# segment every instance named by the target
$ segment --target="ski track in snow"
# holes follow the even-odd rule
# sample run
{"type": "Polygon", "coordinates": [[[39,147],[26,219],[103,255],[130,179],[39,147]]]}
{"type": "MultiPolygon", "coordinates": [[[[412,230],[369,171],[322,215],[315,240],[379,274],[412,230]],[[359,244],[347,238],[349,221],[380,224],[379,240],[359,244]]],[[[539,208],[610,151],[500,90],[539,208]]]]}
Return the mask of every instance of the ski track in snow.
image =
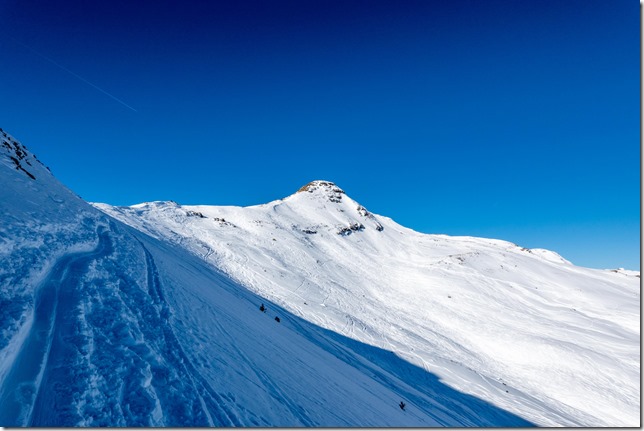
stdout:
{"type": "MultiPolygon", "coordinates": [[[[58,260],[37,290],[33,324],[16,359],[7,374],[0,389],[0,423],[4,426],[76,426],[81,419],[76,407],[83,382],[76,375],[75,366],[69,361],[88,349],[79,330],[80,290],[81,280],[92,261],[107,257],[113,253],[113,243],[108,230],[103,228],[98,231],[99,243],[94,251],[68,254],[58,260]]],[[[213,426],[242,426],[234,409],[226,409],[226,397],[215,392],[190,363],[170,324],[170,308],[166,301],[154,259],[143,243],[139,243],[145,255],[147,279],[147,301],[153,304],[154,312],[145,314],[146,321],[137,322],[140,327],[148,326],[157,329],[156,333],[143,329],[153,347],[155,343],[160,352],[153,352],[147,343],[125,343],[127,348],[148,364],[140,367],[151,370],[150,384],[144,383],[137,390],[137,378],[131,386],[126,380],[119,396],[120,411],[125,415],[131,413],[128,425],[213,426]],[[144,388],[156,407],[146,412],[144,408],[136,406],[140,388],[144,388]],[[172,374],[172,384],[182,386],[181,390],[166,387],[172,374]]],[[[145,298],[123,298],[131,311],[136,312],[138,308],[144,309],[145,298]]],[[[121,274],[130,287],[136,283],[121,274]]]]}
{"type": "Polygon", "coordinates": [[[286,393],[280,389],[278,385],[254,362],[236,346],[236,341],[229,336],[227,331],[223,327],[216,318],[213,321],[221,334],[228,337],[232,348],[247,367],[257,378],[261,384],[275,400],[283,404],[300,423],[298,426],[304,426],[309,427],[316,425],[308,416],[305,410],[298,406],[297,403],[290,399],[286,393]]]}
{"type": "Polygon", "coordinates": [[[49,391],[55,388],[60,389],[66,386],[64,373],[65,368],[61,363],[65,358],[66,340],[71,334],[69,314],[75,300],[74,287],[80,277],[91,260],[111,252],[111,243],[105,230],[98,231],[99,243],[94,251],[68,254],[58,260],[37,290],[36,294],[33,324],[23,345],[0,389],[0,424],[7,426],[26,426],[35,424],[39,423],[41,407],[48,410],[54,404],[49,391]]]}
{"type": "MultiPolygon", "coordinates": [[[[170,348],[168,352],[172,355],[170,359],[178,369],[184,369],[185,376],[197,392],[202,410],[208,419],[208,426],[238,426],[242,425],[234,410],[225,409],[226,402],[210,386],[199,374],[189,360],[173,331],[169,321],[170,312],[169,307],[164,297],[157,269],[151,254],[145,246],[140,242],[145,254],[148,276],[148,286],[150,295],[160,308],[165,341],[170,348]]],[[[182,425],[181,421],[174,425],[182,425]]]]}

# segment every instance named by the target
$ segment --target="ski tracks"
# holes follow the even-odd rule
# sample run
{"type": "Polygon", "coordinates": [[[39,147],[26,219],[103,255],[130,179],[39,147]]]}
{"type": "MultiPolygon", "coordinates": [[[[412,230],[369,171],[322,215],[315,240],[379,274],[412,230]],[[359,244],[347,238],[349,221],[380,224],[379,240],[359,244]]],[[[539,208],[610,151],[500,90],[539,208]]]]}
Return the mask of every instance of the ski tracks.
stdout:
{"type": "MultiPolygon", "coordinates": [[[[208,383],[195,368],[185,353],[174,332],[169,321],[171,312],[163,291],[156,265],[151,254],[145,246],[140,242],[145,254],[147,273],[148,293],[158,311],[162,329],[163,339],[161,340],[164,359],[181,375],[180,381],[188,382],[192,390],[182,395],[187,399],[196,395],[200,411],[196,416],[202,416],[207,420],[207,426],[243,426],[242,422],[233,410],[225,408],[226,402],[223,396],[214,391],[208,383]]],[[[165,425],[186,426],[188,422],[182,421],[176,421],[166,417],[170,423],[165,425]]],[[[160,400],[165,405],[164,411],[170,411],[175,407],[170,400],[160,400]]],[[[163,379],[159,376],[152,379],[152,385],[163,385],[163,379]]]]}
{"type": "Polygon", "coordinates": [[[72,253],[65,255],[56,262],[35,293],[33,324],[10,370],[2,383],[0,390],[0,426],[25,426],[40,424],[42,406],[46,409],[59,409],[56,414],[63,415],[67,414],[60,404],[65,402],[69,386],[65,384],[71,370],[62,363],[74,338],[73,322],[71,314],[76,305],[77,297],[75,289],[82,275],[91,261],[98,257],[111,253],[112,245],[105,228],[100,226],[97,232],[99,241],[97,246],[93,251],[72,253]],[[61,397],[53,397],[53,391],[62,389],[61,397]]]}
{"type": "Polygon", "coordinates": [[[237,341],[232,338],[215,317],[214,322],[221,334],[229,338],[229,344],[233,350],[237,353],[238,357],[246,364],[248,369],[255,375],[260,383],[273,398],[286,407],[291,414],[301,423],[301,426],[309,427],[316,426],[315,422],[310,419],[305,409],[292,400],[287,395],[279,386],[279,384],[275,383],[257,364],[237,347],[237,341]]]}
{"type": "MultiPolygon", "coordinates": [[[[172,328],[170,321],[171,313],[153,257],[139,240],[145,256],[146,286],[142,286],[128,275],[121,272],[113,261],[115,232],[99,226],[98,244],[93,251],[68,254],[59,259],[35,292],[33,321],[28,333],[0,388],[0,426],[98,426],[110,424],[120,426],[242,426],[242,422],[233,409],[227,408],[227,397],[214,391],[189,360],[172,328]],[[94,269],[89,274],[90,264],[94,269]]],[[[122,256],[133,248],[120,243],[118,253],[122,256]]],[[[133,266],[141,265],[141,259],[131,254],[133,266]]],[[[127,236],[119,236],[119,240],[129,241],[127,236]]]]}

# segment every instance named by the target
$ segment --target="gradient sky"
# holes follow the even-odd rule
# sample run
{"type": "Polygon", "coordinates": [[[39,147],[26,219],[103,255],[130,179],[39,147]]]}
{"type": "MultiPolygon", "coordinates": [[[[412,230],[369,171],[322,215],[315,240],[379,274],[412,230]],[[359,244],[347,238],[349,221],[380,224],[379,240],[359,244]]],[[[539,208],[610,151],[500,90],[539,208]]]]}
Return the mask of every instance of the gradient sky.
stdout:
{"type": "Polygon", "coordinates": [[[125,205],[154,200],[174,200],[182,204],[253,205],[285,197],[313,179],[332,180],[369,209],[418,231],[505,239],[526,247],[552,249],[578,265],[600,268],[640,268],[640,3],[636,0],[577,0],[267,1],[78,1],[4,0],[0,2],[0,126],[32,150],[61,181],[88,201],[125,205]]]}

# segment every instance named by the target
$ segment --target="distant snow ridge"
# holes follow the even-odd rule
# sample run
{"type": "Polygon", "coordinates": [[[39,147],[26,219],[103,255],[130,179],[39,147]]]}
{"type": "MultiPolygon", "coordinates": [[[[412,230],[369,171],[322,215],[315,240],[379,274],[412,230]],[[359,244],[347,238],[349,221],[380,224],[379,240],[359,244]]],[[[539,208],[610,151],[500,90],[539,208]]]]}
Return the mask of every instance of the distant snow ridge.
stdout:
{"type": "Polygon", "coordinates": [[[524,248],[505,241],[480,238],[421,234],[401,226],[386,217],[374,215],[330,181],[313,181],[284,199],[249,207],[184,206],[176,207],[113,207],[99,203],[97,207],[134,227],[186,249],[222,271],[244,286],[306,320],[346,337],[390,351],[406,361],[436,375],[455,389],[479,397],[539,425],[592,426],[639,423],[639,278],[612,272],[576,267],[553,251],[524,248]],[[186,215],[200,213],[204,218],[186,215]]]}
{"type": "Polygon", "coordinates": [[[57,181],[23,146],[7,135],[0,145],[0,333],[0,426],[276,426],[280,427],[589,426],[639,426],[640,398],[640,275],[637,271],[580,269],[550,250],[528,249],[502,240],[420,234],[367,210],[331,181],[313,181],[289,197],[250,207],[181,205],[168,200],[123,207],[95,203],[93,208],[57,181]]]}

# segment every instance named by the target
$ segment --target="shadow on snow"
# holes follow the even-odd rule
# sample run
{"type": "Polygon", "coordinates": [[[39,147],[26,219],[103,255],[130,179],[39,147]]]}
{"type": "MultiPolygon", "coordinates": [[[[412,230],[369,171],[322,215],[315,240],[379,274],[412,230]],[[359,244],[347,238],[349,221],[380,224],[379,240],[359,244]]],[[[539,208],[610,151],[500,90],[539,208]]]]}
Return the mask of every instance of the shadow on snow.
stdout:
{"type": "MultiPolygon", "coordinates": [[[[254,307],[263,302],[280,315],[282,325],[291,326],[297,334],[336,358],[399,396],[392,404],[404,400],[409,411],[413,410],[443,426],[535,426],[518,416],[471,395],[460,392],[442,383],[436,375],[406,361],[392,352],[354,340],[306,321],[248,290],[194,256],[134,231],[118,222],[111,222],[111,233],[126,232],[117,237],[143,250],[144,261],[131,261],[132,265],[146,268],[147,289],[141,289],[119,262],[106,267],[112,278],[88,287],[82,285],[83,275],[94,260],[113,256],[115,236],[106,230],[98,229],[99,244],[93,252],[68,254],[55,264],[43,284],[36,289],[33,325],[0,389],[0,426],[70,426],[84,423],[93,426],[249,426],[266,424],[256,413],[247,411],[227,392],[217,392],[200,372],[170,324],[172,308],[166,300],[168,291],[157,269],[153,252],[172,256],[178,252],[183,263],[193,267],[207,282],[254,307]],[[91,292],[97,317],[80,316],[82,303],[91,292]],[[83,325],[95,325],[91,342],[83,325]],[[130,317],[121,321],[115,317],[119,315],[130,317]],[[94,415],[89,423],[84,415],[94,415]],[[100,407],[92,410],[91,401],[100,407]]],[[[298,396],[286,396],[273,376],[259,367],[238,347],[235,338],[224,342],[237,356],[248,361],[248,367],[267,391],[291,412],[296,426],[347,426],[342,423],[322,423],[309,417],[298,404],[298,396]]],[[[215,323],[225,335],[235,320],[222,320],[215,323]]]]}

